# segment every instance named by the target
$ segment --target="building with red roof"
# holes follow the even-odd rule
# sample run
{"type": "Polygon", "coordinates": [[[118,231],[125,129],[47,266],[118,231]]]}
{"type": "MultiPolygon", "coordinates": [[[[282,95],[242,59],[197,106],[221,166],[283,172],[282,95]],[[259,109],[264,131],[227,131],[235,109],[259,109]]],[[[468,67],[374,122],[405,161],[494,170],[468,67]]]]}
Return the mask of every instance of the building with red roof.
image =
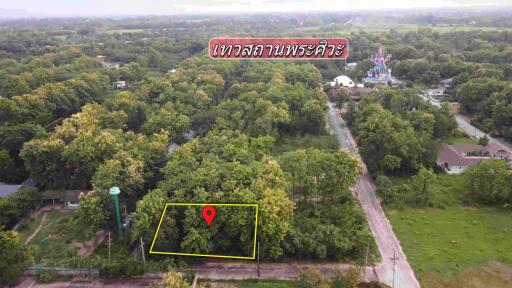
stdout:
{"type": "Polygon", "coordinates": [[[471,144],[449,145],[443,145],[438,153],[437,164],[445,170],[449,174],[459,174],[466,170],[469,166],[476,165],[483,161],[489,161],[494,158],[503,159],[507,161],[510,167],[512,167],[512,152],[500,145],[492,143],[485,146],[471,144]]]}

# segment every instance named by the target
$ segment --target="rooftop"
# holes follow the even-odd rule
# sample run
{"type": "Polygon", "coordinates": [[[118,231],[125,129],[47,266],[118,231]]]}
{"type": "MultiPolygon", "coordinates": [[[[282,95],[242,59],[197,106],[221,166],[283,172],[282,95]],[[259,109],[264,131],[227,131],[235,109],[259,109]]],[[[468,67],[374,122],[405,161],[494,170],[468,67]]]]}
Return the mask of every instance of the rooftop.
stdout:
{"type": "Polygon", "coordinates": [[[7,197],[12,194],[16,192],[21,186],[22,185],[15,185],[0,183],[0,197],[5,198],[3,197],[7,197]]]}
{"type": "Polygon", "coordinates": [[[483,161],[488,161],[493,157],[508,158],[509,161],[512,160],[512,153],[508,151],[500,145],[493,143],[489,143],[488,145],[484,146],[473,144],[445,145],[439,150],[438,158],[443,162],[453,166],[468,166],[477,164],[483,161]],[[489,156],[481,155],[483,156],[476,156],[468,155],[468,153],[476,153],[489,153],[489,156]]]}

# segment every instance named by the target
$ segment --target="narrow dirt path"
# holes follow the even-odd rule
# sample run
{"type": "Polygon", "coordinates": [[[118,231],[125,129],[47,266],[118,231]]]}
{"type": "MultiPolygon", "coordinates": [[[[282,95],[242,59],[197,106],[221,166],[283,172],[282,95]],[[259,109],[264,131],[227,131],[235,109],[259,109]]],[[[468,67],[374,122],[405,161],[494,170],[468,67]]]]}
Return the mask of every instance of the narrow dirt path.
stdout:
{"type": "Polygon", "coordinates": [[[46,224],[47,212],[44,212],[43,216],[39,225],[35,231],[28,237],[24,243],[26,245],[34,238],[41,229],[44,224],[46,224]]]}

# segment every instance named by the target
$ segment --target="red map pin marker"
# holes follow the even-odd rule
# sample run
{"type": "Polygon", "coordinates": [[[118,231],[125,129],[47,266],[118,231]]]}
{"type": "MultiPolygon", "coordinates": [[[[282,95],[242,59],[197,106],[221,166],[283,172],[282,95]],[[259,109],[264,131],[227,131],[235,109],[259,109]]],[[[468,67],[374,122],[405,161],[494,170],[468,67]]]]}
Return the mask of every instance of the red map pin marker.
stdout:
{"type": "Polygon", "coordinates": [[[202,215],[204,219],[207,223],[209,225],[213,220],[215,216],[216,212],[214,207],[212,206],[205,206],[202,210],[202,215]]]}

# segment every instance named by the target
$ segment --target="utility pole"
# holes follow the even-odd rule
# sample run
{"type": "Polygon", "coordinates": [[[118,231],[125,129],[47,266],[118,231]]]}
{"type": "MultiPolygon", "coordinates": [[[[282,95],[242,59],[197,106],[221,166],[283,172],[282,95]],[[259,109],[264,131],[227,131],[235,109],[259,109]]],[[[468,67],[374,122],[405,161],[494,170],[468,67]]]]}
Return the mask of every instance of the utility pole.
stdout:
{"type": "Polygon", "coordinates": [[[369,247],[369,243],[367,243],[366,252],[364,263],[363,270],[363,278],[365,277],[367,264],[369,256],[369,251],[370,253],[369,247]]]}
{"type": "Polygon", "coordinates": [[[123,226],[124,228],[124,233],[125,239],[129,239],[128,235],[129,231],[129,222],[127,210],[127,206],[125,204],[124,206],[125,218],[123,226]]]}
{"type": "Polygon", "coordinates": [[[257,250],[258,250],[257,253],[257,274],[259,279],[260,277],[260,243],[258,240],[257,247],[258,245],[257,250]]]}
{"type": "Polygon", "coordinates": [[[109,230],[108,235],[108,260],[110,263],[111,257],[111,233],[109,230]]]}
{"type": "Polygon", "coordinates": [[[396,257],[396,252],[394,249],[393,257],[391,259],[393,262],[393,284],[392,288],[395,288],[395,271],[396,261],[400,260],[398,259],[400,258],[396,257]]]}
{"type": "Polygon", "coordinates": [[[140,237],[140,241],[142,254],[142,258],[143,260],[144,266],[146,266],[146,262],[144,248],[144,244],[142,238],[143,237],[140,237]]]}

